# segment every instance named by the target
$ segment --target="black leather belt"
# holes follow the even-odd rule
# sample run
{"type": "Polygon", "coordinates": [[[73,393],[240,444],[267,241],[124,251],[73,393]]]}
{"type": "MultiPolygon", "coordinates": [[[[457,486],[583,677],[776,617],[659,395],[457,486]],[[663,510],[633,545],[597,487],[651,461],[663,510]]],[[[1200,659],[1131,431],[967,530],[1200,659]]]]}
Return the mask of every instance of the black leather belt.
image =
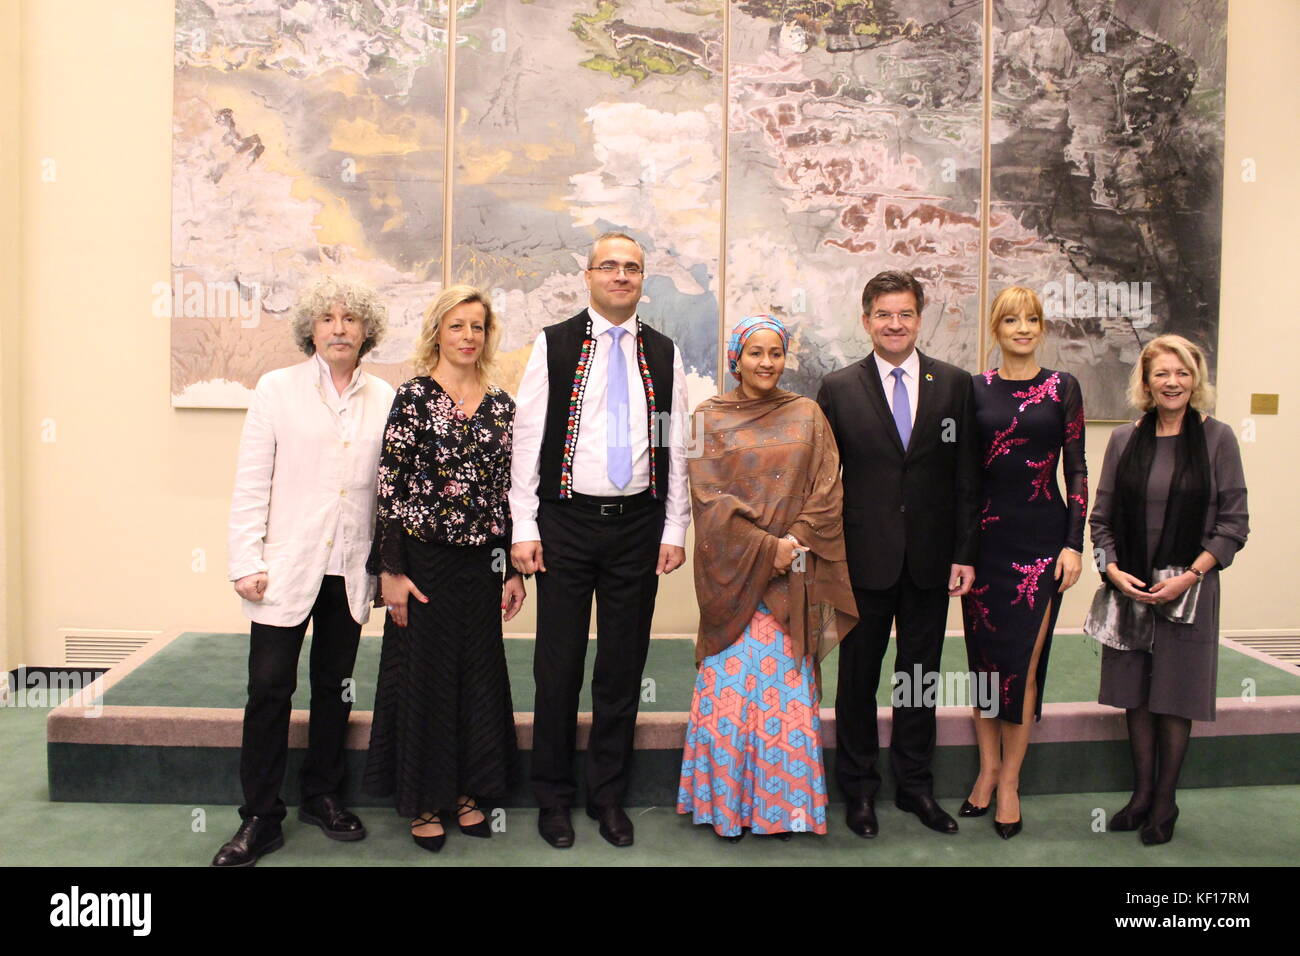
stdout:
{"type": "Polygon", "coordinates": [[[644,509],[656,502],[648,489],[638,494],[622,497],[601,497],[585,495],[573,492],[568,500],[571,504],[579,506],[584,510],[596,512],[602,516],[620,516],[644,509]]]}

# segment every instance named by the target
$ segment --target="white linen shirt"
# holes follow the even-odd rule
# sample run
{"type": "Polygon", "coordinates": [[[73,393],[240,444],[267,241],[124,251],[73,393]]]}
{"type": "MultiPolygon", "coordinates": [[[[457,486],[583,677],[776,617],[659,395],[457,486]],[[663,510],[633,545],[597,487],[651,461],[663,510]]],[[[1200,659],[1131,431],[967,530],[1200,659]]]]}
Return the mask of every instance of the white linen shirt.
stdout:
{"type": "MultiPolygon", "coordinates": [[[[632,459],[632,476],[627,486],[619,490],[607,475],[607,414],[608,376],[611,337],[605,334],[613,324],[589,306],[595,349],[587,379],[572,466],[572,488],[576,493],[600,497],[631,496],[649,488],[649,444],[646,399],[635,351],[635,334],[640,319],[635,315],[622,325],[632,334],[622,336],[619,344],[624,354],[628,381],[628,425],[632,459]]],[[[512,543],[541,540],[537,525],[540,454],[549,395],[546,335],[544,331],[537,336],[517,394],[513,436],[511,484],[509,500],[513,525],[512,543]]],[[[689,400],[681,350],[674,345],[668,486],[661,543],[683,547],[690,518],[684,424],[689,400]]]]}
{"type": "Polygon", "coordinates": [[[296,365],[267,373],[259,380],[241,435],[229,526],[228,577],[232,581],[260,572],[267,572],[267,589],[261,602],[242,601],[244,612],[254,622],[287,628],[301,623],[310,612],[331,564],[342,569],[350,611],[357,623],[366,623],[377,584],[365,569],[374,531],[378,464],[386,422],[396,392],[381,379],[359,370],[341,397],[315,357],[296,365]]]}

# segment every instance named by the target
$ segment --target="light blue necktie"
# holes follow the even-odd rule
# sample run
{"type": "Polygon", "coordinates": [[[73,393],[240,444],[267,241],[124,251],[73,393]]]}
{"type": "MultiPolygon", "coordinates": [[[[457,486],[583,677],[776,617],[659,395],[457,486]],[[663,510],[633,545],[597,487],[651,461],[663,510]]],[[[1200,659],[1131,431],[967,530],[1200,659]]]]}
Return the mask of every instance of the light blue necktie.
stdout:
{"type": "Polygon", "coordinates": [[[893,416],[904,450],[908,449],[912,427],[909,397],[906,386],[903,381],[904,371],[900,368],[894,368],[891,373],[894,378],[893,398],[892,402],[893,410],[893,416]]]}
{"type": "Polygon", "coordinates": [[[631,449],[628,434],[629,429],[628,410],[628,390],[626,360],[620,345],[621,338],[627,330],[619,326],[613,326],[608,330],[611,340],[607,393],[607,474],[613,484],[621,490],[629,483],[632,473],[631,449]]]}

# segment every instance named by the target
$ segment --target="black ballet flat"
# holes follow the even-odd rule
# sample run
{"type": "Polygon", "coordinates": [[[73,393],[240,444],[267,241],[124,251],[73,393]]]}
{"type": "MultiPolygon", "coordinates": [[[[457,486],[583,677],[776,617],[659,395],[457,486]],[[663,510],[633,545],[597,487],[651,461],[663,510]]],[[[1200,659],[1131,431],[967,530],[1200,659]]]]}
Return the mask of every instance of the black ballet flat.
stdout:
{"type": "MultiPolygon", "coordinates": [[[[436,836],[420,836],[412,833],[412,838],[416,845],[431,852],[439,852],[445,843],[446,835],[444,825],[444,833],[436,836]]],[[[426,813],[416,818],[412,825],[416,826],[433,823],[441,823],[437,813],[426,813]]]]}
{"type": "Polygon", "coordinates": [[[1001,838],[1008,841],[1022,831],[1023,818],[1011,823],[1004,823],[994,820],[994,829],[1001,838]]]}
{"type": "Polygon", "coordinates": [[[1117,832],[1128,832],[1138,830],[1144,826],[1148,818],[1150,808],[1133,808],[1131,803],[1112,815],[1109,825],[1109,830],[1117,832]]]}
{"type": "Polygon", "coordinates": [[[978,807],[966,800],[962,804],[958,812],[958,816],[963,817],[982,817],[988,812],[989,806],[978,807]]]}
{"type": "Polygon", "coordinates": [[[1165,820],[1157,823],[1148,817],[1147,823],[1142,828],[1140,834],[1141,842],[1145,845],[1150,846],[1168,843],[1172,838],[1176,821],[1179,815],[1179,809],[1175,806],[1172,815],[1165,820]]]}
{"type": "Polygon", "coordinates": [[[460,832],[468,836],[482,838],[490,838],[492,834],[490,824],[486,814],[473,803],[458,803],[457,811],[458,825],[460,832]],[[484,819],[475,824],[467,825],[460,822],[460,818],[476,809],[483,814],[484,819]]]}

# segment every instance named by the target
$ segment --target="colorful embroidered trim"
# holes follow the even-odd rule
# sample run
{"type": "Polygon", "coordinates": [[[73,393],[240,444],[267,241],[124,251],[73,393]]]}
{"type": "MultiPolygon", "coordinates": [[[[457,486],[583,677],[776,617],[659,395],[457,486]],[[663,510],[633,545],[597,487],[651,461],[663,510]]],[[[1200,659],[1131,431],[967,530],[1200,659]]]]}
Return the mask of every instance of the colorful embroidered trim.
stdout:
{"type": "Polygon", "coordinates": [[[638,319],[636,340],[638,365],[643,383],[647,404],[649,476],[649,487],[653,498],[659,497],[656,475],[657,439],[664,436],[658,436],[655,389],[646,358],[640,320],[638,319]]]}
{"type": "Polygon", "coordinates": [[[586,326],[583,343],[573,381],[567,418],[561,467],[559,494],[561,498],[572,498],[572,465],[580,422],[582,404],[595,347],[595,340],[592,334],[592,322],[589,316],[586,326]]]}

